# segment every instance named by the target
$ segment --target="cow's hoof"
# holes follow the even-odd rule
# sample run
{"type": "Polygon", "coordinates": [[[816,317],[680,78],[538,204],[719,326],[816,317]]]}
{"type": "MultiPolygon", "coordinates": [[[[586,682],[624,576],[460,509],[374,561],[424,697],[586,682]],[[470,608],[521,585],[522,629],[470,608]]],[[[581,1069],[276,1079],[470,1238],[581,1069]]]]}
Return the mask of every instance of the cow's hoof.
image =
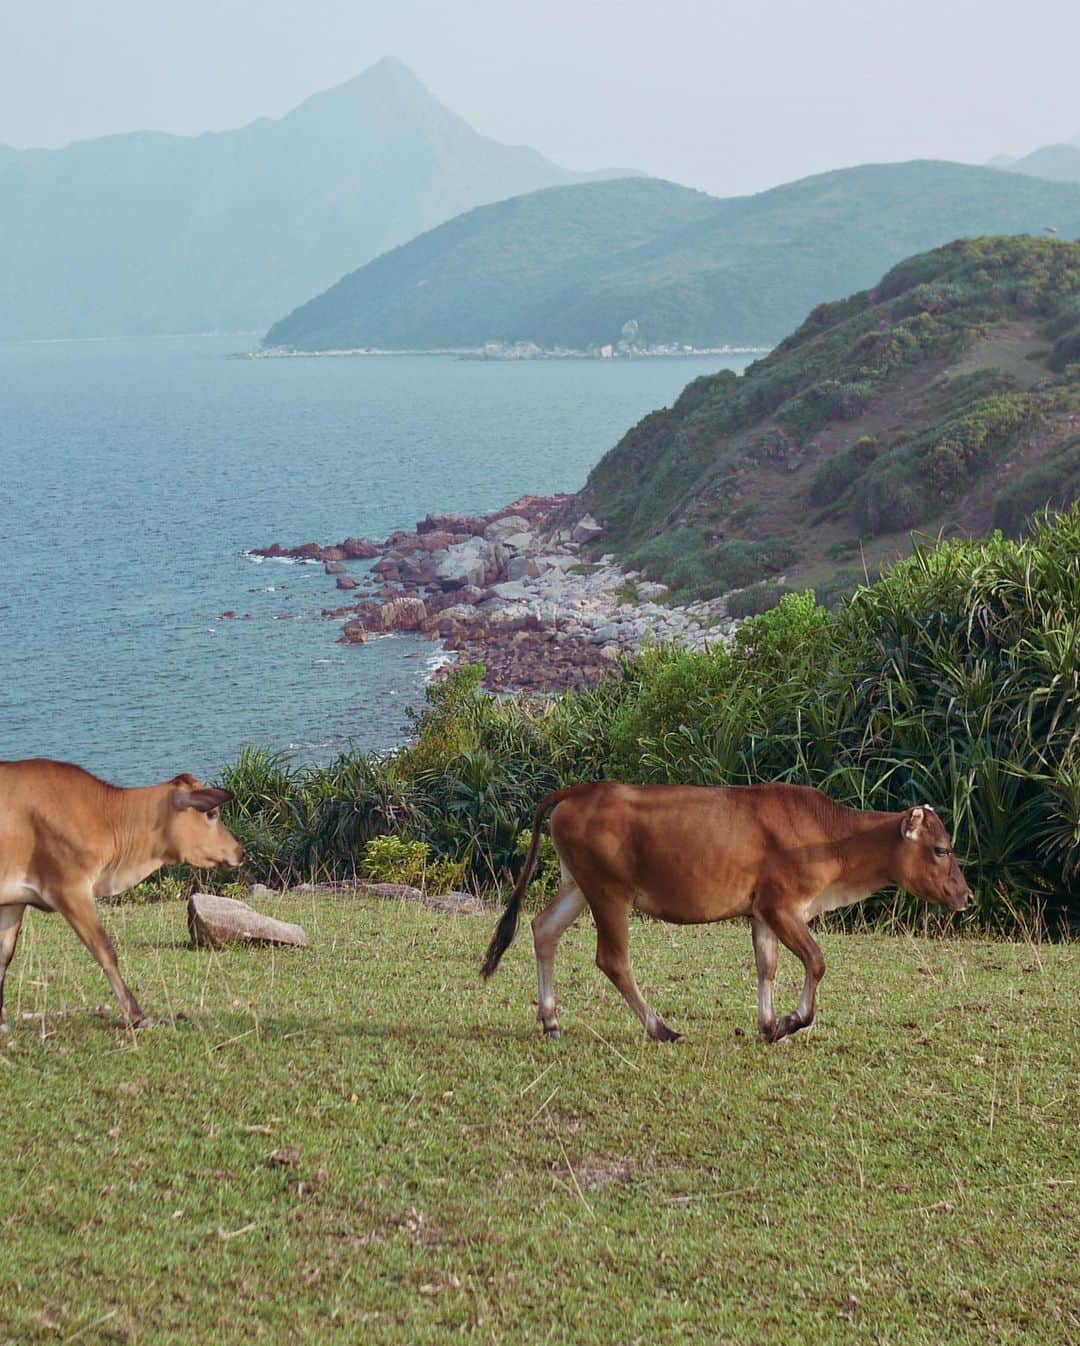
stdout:
{"type": "Polygon", "coordinates": [[[157,1026],[156,1021],[149,1016],[143,1016],[141,1019],[132,1021],[130,1026],[137,1031],[142,1031],[148,1029],[152,1029],[157,1026]]]}
{"type": "Polygon", "coordinates": [[[670,1028],[662,1022],[657,1022],[650,1032],[650,1037],[656,1042],[684,1043],[687,1039],[684,1035],[670,1028]]]}
{"type": "Polygon", "coordinates": [[[559,1040],[562,1036],[561,1030],[557,1025],[549,1027],[545,1027],[544,1030],[545,1037],[551,1040],[559,1040]]]}
{"type": "Polygon", "coordinates": [[[785,1016],[775,1024],[768,1035],[768,1041],[775,1044],[797,1032],[806,1025],[798,1013],[792,1013],[785,1016]]]}

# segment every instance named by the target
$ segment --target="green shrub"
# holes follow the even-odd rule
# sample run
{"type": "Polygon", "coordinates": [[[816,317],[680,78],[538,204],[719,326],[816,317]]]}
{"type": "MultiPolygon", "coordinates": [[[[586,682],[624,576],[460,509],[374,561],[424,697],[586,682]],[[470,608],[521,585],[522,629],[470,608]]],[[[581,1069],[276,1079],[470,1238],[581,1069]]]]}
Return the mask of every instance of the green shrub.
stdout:
{"type": "Polygon", "coordinates": [[[851,451],[836,451],[822,462],[808,486],[807,493],[808,502],[815,507],[829,506],[840,500],[847,492],[860,472],[851,451]]]}
{"type": "Polygon", "coordinates": [[[1043,508],[1066,509],[1080,496],[1080,441],[1075,441],[1062,449],[1052,462],[1034,467],[1004,488],[995,503],[994,512],[995,525],[1009,535],[1018,536],[1027,526],[1030,518],[1043,508]]]}
{"type": "MultiPolygon", "coordinates": [[[[345,757],[325,767],[292,768],[269,755],[250,754],[227,774],[238,790],[233,812],[259,843],[249,859],[253,878],[343,876],[361,869],[397,879],[451,860],[475,883],[501,887],[518,870],[536,802],[554,788],[585,779],[736,784],[778,779],[817,786],[842,804],[895,811],[928,800],[941,810],[977,895],[976,924],[1004,927],[1044,910],[1051,924],[1080,915],[1080,503],[1064,514],[1034,520],[1030,537],[918,545],[913,555],[826,611],[812,593],[785,595],[775,607],[742,623],[732,644],[698,652],[656,647],[628,660],[595,689],[544,699],[490,696],[479,687],[475,670],[461,671],[429,694],[409,749],[383,758],[345,757]]],[[[550,851],[538,883],[547,892],[553,878],[550,851]]]]}
{"type": "Polygon", "coordinates": [[[929,505],[924,486],[915,476],[909,461],[902,459],[883,459],[867,472],[858,485],[855,500],[855,513],[858,524],[873,536],[910,528],[923,521],[929,513],[929,505]]]}
{"type": "MultiPolygon", "coordinates": [[[[105,905],[122,904],[147,905],[167,901],[186,900],[199,886],[195,872],[182,869],[160,871],[115,897],[101,899],[105,905]]],[[[215,887],[215,892],[222,889],[215,887]]]]}
{"type": "Polygon", "coordinates": [[[798,557],[798,547],[786,539],[767,536],[759,541],[732,539],[716,544],[709,557],[711,577],[717,589],[723,591],[745,586],[771,573],[779,572],[794,563],[798,557]]]}
{"type": "Polygon", "coordinates": [[[465,866],[464,862],[441,859],[432,860],[430,846],[424,841],[392,834],[374,838],[367,843],[360,866],[361,877],[370,882],[403,884],[432,891],[443,892],[459,890],[463,886],[465,866]]]}
{"type": "Polygon", "coordinates": [[[950,417],[922,450],[922,460],[929,487],[939,493],[946,491],[968,476],[984,467],[995,452],[1005,447],[1022,428],[1035,424],[1041,419],[1041,408],[1033,394],[1005,393],[983,399],[964,414],[950,417]]]}
{"type": "Polygon", "coordinates": [[[732,618],[741,619],[761,614],[774,608],[786,594],[794,592],[790,587],[771,581],[761,581],[743,589],[734,591],[727,596],[728,613],[732,618]]]}
{"type": "Polygon", "coordinates": [[[826,549],[826,555],[833,560],[843,560],[858,555],[863,547],[863,538],[856,536],[837,540],[826,549]]]}
{"type": "Polygon", "coordinates": [[[853,420],[861,413],[875,391],[874,381],[869,379],[847,382],[836,379],[826,379],[794,398],[784,409],[780,417],[788,430],[798,439],[806,439],[831,422],[853,420]]]}
{"type": "MultiPolygon", "coordinates": [[[[541,834],[536,868],[529,886],[529,895],[537,905],[542,906],[554,898],[558,891],[561,880],[561,864],[551,838],[546,831],[541,834]]],[[[515,856],[523,863],[531,843],[531,827],[520,833],[514,848],[515,856]]]]}

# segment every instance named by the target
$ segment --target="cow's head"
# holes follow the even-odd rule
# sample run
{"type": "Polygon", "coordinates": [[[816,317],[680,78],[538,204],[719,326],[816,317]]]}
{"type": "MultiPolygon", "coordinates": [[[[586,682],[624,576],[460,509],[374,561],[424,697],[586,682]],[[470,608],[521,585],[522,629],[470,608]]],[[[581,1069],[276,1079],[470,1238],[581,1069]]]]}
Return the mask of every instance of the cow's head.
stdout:
{"type": "Polygon", "coordinates": [[[245,859],[244,849],[222,823],[220,813],[222,807],[234,797],[230,790],[203,786],[194,776],[186,774],[173,778],[166,824],[168,848],[172,863],[184,863],[200,868],[237,867],[245,859]]]}
{"type": "Polygon", "coordinates": [[[921,900],[943,904],[953,911],[965,910],[972,905],[973,896],[954,854],[950,838],[934,809],[928,804],[911,808],[903,815],[900,825],[899,866],[898,883],[921,900]]]}

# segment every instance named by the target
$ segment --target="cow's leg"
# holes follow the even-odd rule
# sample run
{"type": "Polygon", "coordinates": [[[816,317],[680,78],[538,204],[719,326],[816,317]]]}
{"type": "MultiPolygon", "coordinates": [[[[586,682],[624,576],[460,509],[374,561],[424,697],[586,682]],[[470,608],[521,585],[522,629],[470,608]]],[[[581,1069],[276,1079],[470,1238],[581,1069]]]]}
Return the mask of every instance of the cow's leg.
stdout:
{"type": "Polygon", "coordinates": [[[822,952],[801,916],[792,912],[780,904],[763,911],[764,918],[783,944],[802,961],[804,968],[804,983],[802,993],[796,1010],[778,1021],[768,1037],[775,1042],[811,1024],[814,1016],[816,990],[825,972],[825,960],[822,952]]]}
{"type": "Polygon", "coordinates": [[[635,980],[628,958],[629,926],[629,903],[620,895],[598,901],[589,900],[597,927],[597,965],[619,990],[634,1013],[639,1017],[650,1037],[656,1041],[684,1041],[683,1036],[665,1024],[646,1001],[635,980]]]}
{"type": "Polygon", "coordinates": [[[7,969],[15,950],[25,910],[25,904],[0,906],[0,1034],[9,1030],[4,1017],[4,987],[7,969]]]}
{"type": "Polygon", "coordinates": [[[101,922],[91,894],[87,891],[67,891],[62,894],[50,894],[57,910],[63,914],[84,944],[102,968],[127,1019],[134,1028],[148,1023],[148,1017],[142,1010],[120,973],[114,947],[101,922]]]}
{"type": "Polygon", "coordinates": [[[773,991],[778,959],[778,942],[776,934],[765,921],[757,917],[752,917],[752,936],[758,979],[758,1028],[763,1037],[770,1040],[776,1024],[773,1002],[773,991]]]}
{"type": "Polygon", "coordinates": [[[556,1038],[562,1036],[557,1021],[554,982],[554,960],[559,940],[565,931],[584,909],[587,904],[575,881],[564,869],[563,880],[557,897],[533,919],[532,924],[538,979],[538,1019],[547,1037],[556,1038]]]}

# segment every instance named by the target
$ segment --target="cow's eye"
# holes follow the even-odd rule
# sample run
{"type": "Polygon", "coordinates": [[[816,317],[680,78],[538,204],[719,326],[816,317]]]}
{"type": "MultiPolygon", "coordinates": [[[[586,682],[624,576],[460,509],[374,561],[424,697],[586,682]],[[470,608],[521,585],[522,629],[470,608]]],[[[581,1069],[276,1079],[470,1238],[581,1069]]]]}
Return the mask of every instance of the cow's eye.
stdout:
{"type": "Polygon", "coordinates": [[[939,858],[945,858],[950,853],[946,847],[934,846],[934,855],[939,858]]]}
{"type": "Polygon", "coordinates": [[[212,809],[207,812],[205,816],[209,822],[216,822],[220,815],[220,811],[217,809],[212,809]]]}

